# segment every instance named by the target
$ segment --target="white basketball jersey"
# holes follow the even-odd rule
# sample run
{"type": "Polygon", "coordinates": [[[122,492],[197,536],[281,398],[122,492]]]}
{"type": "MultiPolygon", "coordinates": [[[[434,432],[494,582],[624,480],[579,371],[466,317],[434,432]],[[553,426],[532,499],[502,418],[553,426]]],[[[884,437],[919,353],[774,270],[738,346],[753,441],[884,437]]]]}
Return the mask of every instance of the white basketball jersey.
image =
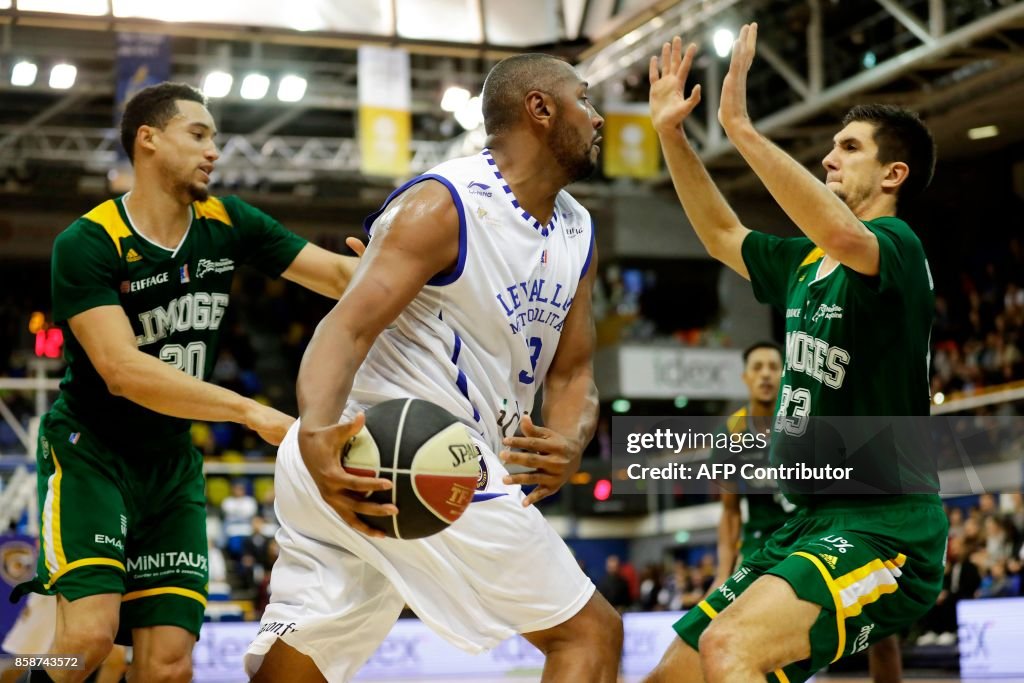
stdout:
{"type": "Polygon", "coordinates": [[[488,151],[443,163],[394,191],[380,210],[365,219],[371,239],[377,218],[394,199],[412,185],[430,179],[446,185],[459,214],[459,258],[452,273],[433,278],[375,342],[355,378],[351,400],[366,407],[391,398],[418,397],[439,404],[480,434],[498,452],[501,438],[515,434],[523,414],[532,412],[535,398],[553,358],[579,282],[591,263],[594,227],[588,212],[564,190],[557,195],[552,220],[544,227],[519,205],[488,151]]]}

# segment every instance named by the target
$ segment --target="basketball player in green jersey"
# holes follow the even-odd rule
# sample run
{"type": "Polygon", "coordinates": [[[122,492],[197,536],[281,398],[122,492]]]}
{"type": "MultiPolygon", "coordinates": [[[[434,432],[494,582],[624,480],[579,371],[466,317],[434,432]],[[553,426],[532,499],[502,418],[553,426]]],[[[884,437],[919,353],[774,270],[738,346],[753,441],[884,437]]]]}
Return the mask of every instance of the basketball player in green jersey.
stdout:
{"type": "Polygon", "coordinates": [[[115,642],[134,644],[134,678],[143,681],[191,681],[191,653],[203,621],[208,579],[204,480],[201,455],[191,444],[189,420],[232,421],[250,428],[271,444],[278,445],[294,418],[206,381],[213,367],[235,268],[247,263],[271,277],[281,276],[329,297],[341,296],[356,260],[327,252],[290,233],[272,218],[235,197],[211,197],[207,189],[218,153],[214,123],[201,92],[185,84],[165,83],[142,90],[125,106],[121,139],[136,171],[133,191],[96,207],[57,236],[52,255],[53,316],[65,331],[67,369],[57,401],[42,419],[37,456],[41,547],[36,579],[18,589],[58,595],[58,615],[52,654],[83,656],[82,670],[31,672],[29,680],[82,681],[106,656],[115,642]]]}
{"type": "MultiPolygon", "coordinates": [[[[789,519],[794,507],[783,498],[775,480],[761,482],[743,481],[745,491],[721,491],[722,513],[718,530],[718,568],[713,587],[721,586],[734,571],[738,562],[761,548],[768,537],[789,519]],[[747,502],[748,518],[745,524],[742,519],[741,500],[745,495],[747,502]],[[759,485],[763,487],[756,490],[751,488],[759,485]]],[[[732,414],[726,421],[725,428],[730,433],[763,433],[770,429],[782,374],[782,349],[772,342],[757,342],[743,351],[744,370],[741,377],[749,392],[748,403],[732,414]]],[[[711,456],[716,462],[727,461],[758,466],[768,466],[768,451],[757,447],[735,454],[716,450],[711,456]]]]}
{"type": "MultiPolygon", "coordinates": [[[[796,507],[779,491],[778,482],[744,481],[748,512],[746,524],[742,521],[741,493],[722,490],[722,513],[718,530],[718,567],[712,590],[724,584],[744,560],[763,548],[769,538],[792,518],[796,507]]],[[[748,403],[728,418],[725,427],[730,433],[755,433],[770,430],[779,391],[783,362],[782,349],[772,342],[757,342],[743,351],[744,369],[742,378],[749,391],[748,403]]],[[[874,683],[894,683],[901,680],[901,659],[898,636],[890,636],[872,645],[868,650],[870,669],[874,683]]],[[[725,453],[713,453],[715,461],[740,460],[736,465],[769,466],[769,451],[755,448],[736,455],[725,453]]]]}
{"type": "MultiPolygon", "coordinates": [[[[819,415],[927,415],[929,337],[934,295],[921,240],[896,215],[897,201],[916,195],[928,185],[934,168],[934,142],[917,115],[897,108],[874,105],[851,109],[824,160],[825,185],[755,130],[746,111],[746,77],[755,53],[757,24],[742,27],[721,92],[719,121],[736,148],[805,237],[782,239],[745,228],[718,191],[682,132],[682,123],[700,100],[699,85],[686,97],[684,85],[697,48],[676,38],[650,65],[652,119],[683,209],[710,254],[750,280],[758,300],[776,306],[786,317],[786,354],[775,429],[797,426],[794,418],[819,415]]],[[[891,490],[927,493],[833,497],[786,494],[799,510],[723,584],[675,625],[678,636],[647,681],[803,681],[834,660],[856,653],[912,624],[932,606],[941,588],[947,523],[938,498],[937,472],[914,465],[894,442],[880,444],[863,457],[870,469],[891,474],[891,490]]],[[[772,445],[773,465],[795,465],[780,454],[772,445]]]]}

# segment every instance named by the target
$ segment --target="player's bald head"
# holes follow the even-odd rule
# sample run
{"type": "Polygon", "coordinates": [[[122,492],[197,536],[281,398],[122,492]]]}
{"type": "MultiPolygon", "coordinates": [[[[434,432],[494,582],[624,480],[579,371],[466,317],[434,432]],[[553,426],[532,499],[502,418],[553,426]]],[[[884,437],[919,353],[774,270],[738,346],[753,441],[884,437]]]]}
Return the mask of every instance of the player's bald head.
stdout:
{"type": "Polygon", "coordinates": [[[532,91],[540,91],[556,97],[559,90],[565,83],[578,81],[578,76],[573,68],[565,62],[548,54],[529,53],[506,58],[492,68],[485,81],[482,94],[482,109],[486,134],[495,135],[505,132],[518,122],[524,111],[523,103],[527,94],[532,91]]]}

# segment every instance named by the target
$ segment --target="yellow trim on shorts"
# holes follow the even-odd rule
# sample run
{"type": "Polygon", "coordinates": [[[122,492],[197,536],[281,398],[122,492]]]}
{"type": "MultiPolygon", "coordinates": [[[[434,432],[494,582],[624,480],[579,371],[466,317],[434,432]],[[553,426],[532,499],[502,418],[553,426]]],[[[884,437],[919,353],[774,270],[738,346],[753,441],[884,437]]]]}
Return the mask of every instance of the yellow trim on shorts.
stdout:
{"type": "Polygon", "coordinates": [[[198,601],[205,608],[207,604],[207,600],[205,596],[195,591],[178,587],[162,587],[131,592],[123,595],[122,600],[124,602],[153,596],[170,594],[177,595],[198,601]]]}
{"type": "Polygon", "coordinates": [[[821,259],[825,256],[825,252],[819,247],[814,247],[808,254],[798,267],[799,268],[809,265],[821,259]]]}
{"type": "Polygon", "coordinates": [[[779,683],[789,683],[788,677],[781,668],[774,671],[773,672],[778,679],[779,683]]]}
{"type": "Polygon", "coordinates": [[[835,579],[836,586],[841,590],[861,580],[877,570],[884,568],[891,570],[904,566],[907,557],[901,553],[892,560],[883,560],[876,558],[865,564],[835,579]]]}
{"type": "Polygon", "coordinates": [[[64,552],[60,527],[60,485],[62,478],[62,469],[55,452],[51,445],[51,454],[55,467],[55,472],[53,482],[53,500],[51,509],[52,515],[51,523],[52,537],[55,552],[58,565],[57,575],[67,570],[64,569],[67,564],[66,556],[64,552]]]}
{"type": "Polygon", "coordinates": [[[131,231],[121,217],[116,204],[113,200],[107,200],[84,215],[84,218],[100,225],[105,231],[117,250],[118,256],[122,256],[121,238],[130,237],[131,231]]]}
{"type": "Polygon", "coordinates": [[[80,568],[84,566],[110,566],[119,569],[123,572],[126,571],[123,563],[118,560],[110,558],[84,558],[62,566],[59,571],[51,576],[49,582],[43,585],[48,590],[60,578],[72,570],[80,568]]]}
{"type": "Polygon", "coordinates": [[[826,568],[818,558],[809,553],[801,551],[796,551],[792,555],[799,556],[811,561],[814,566],[818,569],[824,580],[828,589],[832,596],[835,604],[837,625],[838,646],[836,655],[832,662],[837,661],[843,655],[845,648],[846,635],[845,630],[845,612],[839,590],[836,586],[834,581],[826,568]]]}
{"type": "Polygon", "coordinates": [[[697,606],[711,619],[717,618],[718,613],[706,600],[702,600],[697,606]]]}
{"type": "Polygon", "coordinates": [[[197,218],[207,218],[216,220],[229,227],[233,226],[230,216],[220,199],[210,196],[207,200],[194,202],[193,207],[197,218]]]}
{"type": "Polygon", "coordinates": [[[878,600],[883,594],[890,594],[898,590],[898,584],[882,584],[867,594],[860,597],[856,603],[845,608],[845,614],[846,618],[858,616],[862,612],[864,607],[878,600]]]}

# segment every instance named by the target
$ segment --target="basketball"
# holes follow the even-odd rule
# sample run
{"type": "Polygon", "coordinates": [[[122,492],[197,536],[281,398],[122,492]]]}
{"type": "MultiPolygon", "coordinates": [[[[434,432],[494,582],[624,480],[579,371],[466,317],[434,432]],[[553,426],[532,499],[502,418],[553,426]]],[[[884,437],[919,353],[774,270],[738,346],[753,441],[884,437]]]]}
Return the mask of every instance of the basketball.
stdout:
{"type": "Polygon", "coordinates": [[[472,500],[479,474],[479,454],[468,429],[451,414],[436,404],[421,399],[393,399],[367,409],[364,428],[347,443],[342,452],[342,465],[350,475],[386,478],[393,482],[393,490],[373,492],[367,496],[372,502],[395,504],[400,512],[393,517],[360,515],[361,520],[392,538],[411,539],[427,537],[445,529],[462,515],[472,500]]]}

